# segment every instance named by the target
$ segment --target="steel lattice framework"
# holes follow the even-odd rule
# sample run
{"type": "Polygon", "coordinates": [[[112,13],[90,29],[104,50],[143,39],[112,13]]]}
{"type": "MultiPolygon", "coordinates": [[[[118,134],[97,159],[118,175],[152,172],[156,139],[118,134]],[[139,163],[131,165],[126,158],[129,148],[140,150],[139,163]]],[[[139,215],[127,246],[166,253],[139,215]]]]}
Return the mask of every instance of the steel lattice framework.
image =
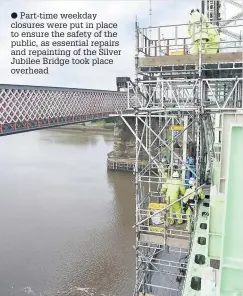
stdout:
{"type": "Polygon", "coordinates": [[[21,86],[13,85],[0,85],[0,135],[4,135],[38,129],[88,121],[105,118],[108,118],[110,114],[115,114],[123,112],[127,109],[128,104],[127,99],[127,94],[123,92],[82,89],[59,88],[47,87],[21,86]]]}

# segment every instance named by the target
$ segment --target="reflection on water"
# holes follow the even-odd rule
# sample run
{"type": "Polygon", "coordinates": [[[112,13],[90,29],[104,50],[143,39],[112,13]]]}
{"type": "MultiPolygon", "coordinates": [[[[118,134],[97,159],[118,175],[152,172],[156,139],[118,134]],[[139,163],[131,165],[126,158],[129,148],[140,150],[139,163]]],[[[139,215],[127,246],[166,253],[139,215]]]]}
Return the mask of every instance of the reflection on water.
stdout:
{"type": "Polygon", "coordinates": [[[9,136],[0,138],[0,184],[1,188],[0,225],[0,239],[1,243],[0,254],[0,296],[10,295],[17,296],[27,295],[50,296],[60,295],[67,296],[89,295],[122,296],[131,295],[134,287],[135,263],[135,255],[132,247],[135,241],[135,234],[132,226],[135,221],[135,189],[131,180],[133,176],[128,173],[109,172],[106,168],[106,155],[112,150],[113,142],[113,137],[109,135],[98,135],[81,132],[62,132],[55,130],[45,130],[9,136]]]}

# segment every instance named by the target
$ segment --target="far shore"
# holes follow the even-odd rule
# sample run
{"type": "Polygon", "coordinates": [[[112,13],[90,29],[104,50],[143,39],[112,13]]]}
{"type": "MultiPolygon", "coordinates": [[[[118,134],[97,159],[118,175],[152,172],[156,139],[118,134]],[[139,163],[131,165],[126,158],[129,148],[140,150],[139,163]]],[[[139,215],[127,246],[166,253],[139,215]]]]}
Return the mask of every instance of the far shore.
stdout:
{"type": "Polygon", "coordinates": [[[97,122],[95,123],[88,124],[84,124],[78,123],[80,124],[74,124],[62,126],[54,128],[54,129],[58,130],[67,131],[73,131],[92,132],[102,132],[114,134],[114,124],[112,123],[97,122]]]}

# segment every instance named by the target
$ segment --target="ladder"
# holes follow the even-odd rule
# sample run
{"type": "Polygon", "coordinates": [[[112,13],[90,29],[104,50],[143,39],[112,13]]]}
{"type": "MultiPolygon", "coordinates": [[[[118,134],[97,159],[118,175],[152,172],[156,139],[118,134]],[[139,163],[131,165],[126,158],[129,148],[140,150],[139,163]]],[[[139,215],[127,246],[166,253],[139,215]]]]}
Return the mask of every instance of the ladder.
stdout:
{"type": "MultiPolygon", "coordinates": [[[[206,9],[208,19],[211,24],[211,22],[215,22],[219,20],[220,20],[220,8],[221,4],[220,1],[211,0],[207,0],[207,4],[206,9]]],[[[217,22],[216,24],[218,25],[217,22]]]]}

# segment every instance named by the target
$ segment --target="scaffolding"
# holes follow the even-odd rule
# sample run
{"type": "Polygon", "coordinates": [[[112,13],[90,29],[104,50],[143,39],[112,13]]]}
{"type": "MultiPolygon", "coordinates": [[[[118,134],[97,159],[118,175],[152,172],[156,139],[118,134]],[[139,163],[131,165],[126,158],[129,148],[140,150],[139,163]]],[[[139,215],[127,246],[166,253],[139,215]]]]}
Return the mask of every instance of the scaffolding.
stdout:
{"type": "MultiPolygon", "coordinates": [[[[195,192],[203,189],[208,199],[210,194],[209,188],[214,182],[212,175],[212,167],[214,160],[219,158],[221,153],[220,140],[220,116],[225,112],[236,113],[243,108],[242,79],[242,41],[238,33],[232,33],[233,41],[220,44],[219,52],[214,54],[206,54],[202,52],[202,32],[198,55],[191,55],[189,51],[190,41],[185,32],[185,25],[180,25],[140,28],[136,20],[135,28],[136,40],[136,50],[135,61],[136,77],[135,84],[128,83],[128,89],[137,99],[131,103],[128,90],[128,108],[129,114],[120,114],[121,118],[128,127],[136,139],[135,181],[136,191],[136,246],[136,282],[133,295],[164,295],[177,296],[182,295],[186,283],[185,278],[194,236],[194,232],[185,229],[185,224],[181,225],[180,221],[188,220],[191,226],[195,226],[198,219],[198,213],[205,214],[204,207],[209,205],[201,205],[196,194],[194,210],[192,216],[182,212],[175,217],[172,210],[182,204],[185,196],[181,195],[177,200],[172,200],[160,191],[166,183],[170,183],[174,172],[178,172],[180,176],[180,186],[187,188],[190,176],[196,179],[195,192]],[[148,161],[144,169],[139,168],[140,154],[142,150],[148,155],[148,161]],[[167,161],[162,176],[160,172],[161,160],[166,156],[167,161]],[[173,36],[166,39],[160,37],[166,35],[167,28],[173,28],[173,36]],[[126,116],[133,116],[135,120],[135,128],[129,125],[126,116]],[[143,124],[143,131],[139,130],[139,123],[143,124]]],[[[219,10],[218,4],[212,6],[212,1],[207,1],[206,5],[211,23],[217,21],[220,34],[228,33],[233,27],[231,21],[219,20],[219,16],[215,17],[219,10]]],[[[239,9],[242,16],[243,7],[233,3],[239,9]]],[[[243,24],[235,23],[234,28],[239,28],[243,24]]],[[[202,14],[200,24],[202,30],[202,14]]],[[[192,291],[199,289],[192,287],[192,291]]]]}

